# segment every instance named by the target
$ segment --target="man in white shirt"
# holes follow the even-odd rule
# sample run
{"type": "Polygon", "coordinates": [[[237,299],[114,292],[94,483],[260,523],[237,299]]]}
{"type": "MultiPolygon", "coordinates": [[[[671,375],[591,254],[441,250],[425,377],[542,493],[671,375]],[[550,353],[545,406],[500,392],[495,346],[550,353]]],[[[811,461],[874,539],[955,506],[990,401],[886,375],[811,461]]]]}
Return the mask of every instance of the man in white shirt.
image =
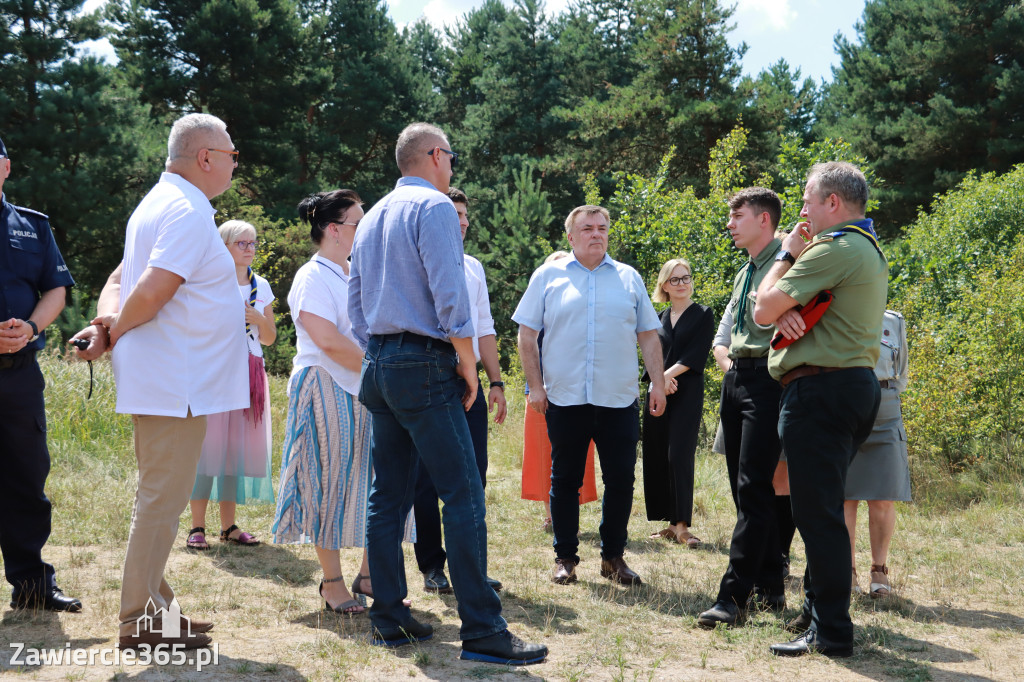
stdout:
{"type": "MultiPolygon", "coordinates": [[[[496,409],[495,422],[500,424],[504,421],[507,409],[500,369],[494,324],[490,309],[489,298],[483,266],[475,257],[463,253],[465,275],[474,329],[473,347],[477,362],[482,363],[490,384],[487,399],[480,390],[473,404],[465,413],[482,484],[486,487],[486,472],[488,463],[487,442],[487,413],[496,409]]],[[[441,526],[437,492],[426,470],[421,468],[418,478],[414,505],[417,539],[414,546],[419,570],[424,574],[424,590],[437,593],[451,593],[453,589],[443,571],[447,556],[442,545],[441,526]]],[[[468,228],[468,196],[458,188],[450,187],[447,193],[457,211],[463,242],[468,228]]],[[[502,584],[489,576],[486,580],[493,589],[500,591],[502,584]]]]}
{"type": "Polygon", "coordinates": [[[92,342],[80,355],[88,359],[101,353],[109,341],[117,390],[117,412],[133,415],[138,485],[123,573],[120,615],[120,648],[177,644],[187,649],[207,646],[212,622],[183,617],[175,595],[164,578],[164,568],[176,535],[180,515],[188,502],[206,429],[206,415],[248,407],[249,400],[247,358],[242,308],[237,305],[238,294],[233,261],[218,233],[210,200],[229,189],[238,154],[222,120],[206,114],[190,114],[176,121],[169,136],[166,172],[133,213],[128,223],[124,257],[102,293],[93,326],[75,336],[92,342]]]}

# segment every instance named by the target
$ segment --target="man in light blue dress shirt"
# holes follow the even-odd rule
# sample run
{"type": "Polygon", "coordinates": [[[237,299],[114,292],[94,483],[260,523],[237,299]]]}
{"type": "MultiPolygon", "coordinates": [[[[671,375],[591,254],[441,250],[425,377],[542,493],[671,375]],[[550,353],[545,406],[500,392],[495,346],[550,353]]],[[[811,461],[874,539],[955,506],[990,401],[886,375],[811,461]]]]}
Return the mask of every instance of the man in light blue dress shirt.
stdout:
{"type": "Polygon", "coordinates": [[[609,211],[599,206],[579,206],[566,219],[567,237],[573,249],[573,256],[546,264],[536,271],[512,318],[520,325],[519,348],[525,375],[531,388],[528,407],[546,415],[552,455],[551,512],[556,560],[552,581],[563,585],[576,581],[579,518],[578,491],[582,484],[589,441],[595,440],[605,486],[600,531],[602,543],[601,575],[623,585],[641,584],[641,578],[626,565],[623,557],[632,502],[637,443],[639,439],[639,391],[636,347],[639,342],[647,372],[652,378],[649,409],[655,417],[663,413],[665,406],[662,348],[656,331],[661,325],[642,280],[634,269],[607,256],[609,211]],[[542,375],[537,339],[542,330],[544,334],[542,375]]]}
{"type": "Polygon", "coordinates": [[[478,382],[472,339],[474,332],[464,270],[459,221],[454,205],[446,195],[456,158],[442,130],[419,122],[406,127],[397,141],[396,160],[403,177],[361,220],[353,245],[349,285],[349,312],[354,336],[365,351],[359,399],[372,414],[372,457],[376,476],[370,493],[367,528],[367,549],[375,596],[370,614],[374,644],[392,647],[432,637],[433,627],[415,620],[403,602],[407,589],[401,540],[404,521],[413,503],[418,467],[425,467],[441,499],[449,565],[461,620],[462,658],[504,664],[538,663],[547,656],[547,647],[525,643],[507,631],[498,594],[486,583],[487,543],[483,489],[464,412],[475,400],[478,382]]]}

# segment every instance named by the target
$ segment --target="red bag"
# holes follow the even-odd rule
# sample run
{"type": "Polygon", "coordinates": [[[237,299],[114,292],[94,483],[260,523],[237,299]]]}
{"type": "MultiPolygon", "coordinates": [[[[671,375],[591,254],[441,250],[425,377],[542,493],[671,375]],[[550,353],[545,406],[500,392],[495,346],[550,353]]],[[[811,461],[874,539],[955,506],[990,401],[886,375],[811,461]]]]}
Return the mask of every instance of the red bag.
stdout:
{"type": "MultiPolygon", "coordinates": [[[[819,321],[831,303],[834,297],[830,290],[823,290],[816,295],[811,301],[800,310],[800,314],[805,324],[805,335],[819,321]]],[[[770,343],[771,349],[778,350],[786,347],[799,339],[788,339],[781,332],[777,332],[772,339],[770,343]]]]}

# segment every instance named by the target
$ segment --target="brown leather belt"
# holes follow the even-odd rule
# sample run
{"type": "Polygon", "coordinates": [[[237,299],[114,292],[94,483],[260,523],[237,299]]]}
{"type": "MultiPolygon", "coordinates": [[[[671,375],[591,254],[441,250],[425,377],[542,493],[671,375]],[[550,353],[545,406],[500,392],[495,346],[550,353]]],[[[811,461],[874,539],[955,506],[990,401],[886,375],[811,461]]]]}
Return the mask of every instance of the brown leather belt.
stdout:
{"type": "Polygon", "coordinates": [[[826,367],[811,365],[802,365],[788,372],[781,377],[780,382],[783,387],[787,386],[788,384],[797,379],[808,376],[833,372],[847,368],[833,367],[826,367]]]}

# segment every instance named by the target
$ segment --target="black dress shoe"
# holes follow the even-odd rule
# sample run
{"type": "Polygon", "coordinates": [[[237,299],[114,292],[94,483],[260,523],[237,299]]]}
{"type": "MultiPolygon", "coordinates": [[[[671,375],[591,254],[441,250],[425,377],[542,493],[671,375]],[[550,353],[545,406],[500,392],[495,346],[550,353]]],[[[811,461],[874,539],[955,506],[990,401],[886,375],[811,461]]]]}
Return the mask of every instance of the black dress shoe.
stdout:
{"type": "Polygon", "coordinates": [[[697,620],[697,624],[703,628],[712,629],[720,624],[729,627],[741,624],[745,620],[746,614],[745,610],[741,610],[734,602],[730,601],[719,600],[709,609],[698,615],[697,620]]]}
{"type": "Polygon", "coordinates": [[[402,626],[392,629],[374,629],[371,641],[372,645],[394,648],[410,643],[428,640],[433,636],[433,626],[420,622],[412,618],[402,626]]]}
{"type": "Polygon", "coordinates": [[[778,656],[799,656],[815,652],[830,657],[848,657],[852,655],[852,643],[842,644],[830,642],[820,637],[816,630],[807,630],[805,633],[786,643],[774,644],[769,647],[771,653],[778,656]]]}
{"type": "Polygon", "coordinates": [[[812,623],[812,619],[809,613],[803,611],[797,616],[785,624],[785,630],[798,634],[800,634],[808,630],[812,623]]]}
{"type": "Polygon", "coordinates": [[[549,652],[545,645],[527,643],[506,630],[487,637],[463,641],[460,659],[496,663],[502,665],[525,665],[543,662],[549,652]]]}
{"type": "Polygon", "coordinates": [[[25,609],[44,610],[73,613],[82,611],[82,604],[79,599],[66,596],[58,587],[54,586],[45,592],[33,591],[27,594],[23,593],[12,595],[11,607],[15,609],[25,609]]]}
{"type": "Polygon", "coordinates": [[[503,586],[501,582],[496,579],[487,576],[486,579],[487,584],[496,592],[500,592],[503,586]]]}
{"type": "Polygon", "coordinates": [[[454,591],[449,581],[444,572],[443,567],[438,567],[424,572],[424,590],[430,592],[442,594],[449,594],[454,591]]]}

